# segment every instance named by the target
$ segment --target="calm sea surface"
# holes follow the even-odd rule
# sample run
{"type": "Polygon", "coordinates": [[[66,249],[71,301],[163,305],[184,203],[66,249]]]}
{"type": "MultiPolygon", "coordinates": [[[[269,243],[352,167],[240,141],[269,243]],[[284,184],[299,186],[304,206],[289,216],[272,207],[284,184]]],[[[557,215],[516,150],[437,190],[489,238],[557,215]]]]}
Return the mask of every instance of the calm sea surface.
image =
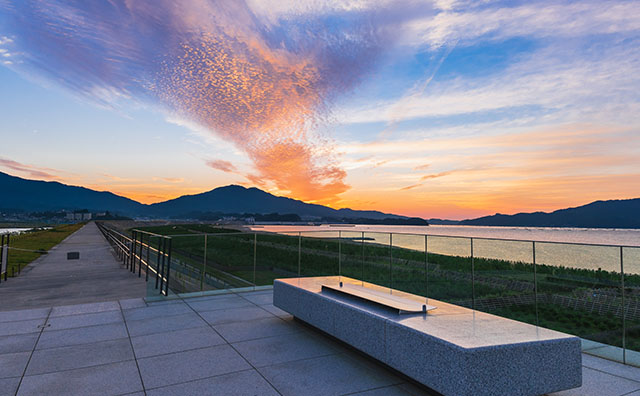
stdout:
{"type": "Polygon", "coordinates": [[[535,255],[536,263],[577,268],[598,269],[620,272],[622,255],[625,273],[640,274],[640,229],[603,229],[516,227],[444,226],[395,226],[357,225],[353,227],[321,225],[322,226],[256,226],[251,229],[287,234],[301,232],[303,236],[355,238],[360,241],[364,233],[366,243],[392,244],[396,246],[425,252],[425,243],[429,253],[470,256],[472,247],[470,237],[473,237],[473,257],[492,258],[533,263],[533,241],[535,241],[535,255]],[[511,241],[494,240],[490,238],[515,240],[511,241]],[[582,244],[614,246],[591,246],[582,244]]]}

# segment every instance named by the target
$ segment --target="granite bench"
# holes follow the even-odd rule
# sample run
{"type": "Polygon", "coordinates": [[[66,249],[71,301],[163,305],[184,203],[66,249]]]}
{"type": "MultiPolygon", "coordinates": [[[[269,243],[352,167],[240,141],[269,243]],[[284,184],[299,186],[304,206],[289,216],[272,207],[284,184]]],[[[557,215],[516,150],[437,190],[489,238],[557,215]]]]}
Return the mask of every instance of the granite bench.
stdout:
{"type": "Polygon", "coordinates": [[[422,297],[345,277],[324,277],[278,279],[274,281],[273,298],[275,306],[354,347],[443,395],[461,396],[498,395],[539,395],[581,386],[582,379],[580,338],[565,334],[431,299],[427,301],[422,297]],[[399,304],[422,308],[415,312],[408,312],[393,306],[399,304]],[[381,297],[382,303],[375,298],[367,299],[369,294],[381,297]],[[379,293],[389,293],[393,298],[386,299],[379,293]]]}

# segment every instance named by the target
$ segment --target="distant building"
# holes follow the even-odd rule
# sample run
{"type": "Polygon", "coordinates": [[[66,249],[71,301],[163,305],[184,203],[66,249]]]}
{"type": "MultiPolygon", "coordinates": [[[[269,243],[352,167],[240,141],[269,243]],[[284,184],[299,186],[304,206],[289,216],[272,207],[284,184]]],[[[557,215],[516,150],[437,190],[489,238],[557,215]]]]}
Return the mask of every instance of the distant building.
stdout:
{"type": "Polygon", "coordinates": [[[65,216],[67,220],[74,221],[87,221],[92,219],[92,213],[89,212],[85,210],[86,211],[81,211],[67,212],[65,216]]]}

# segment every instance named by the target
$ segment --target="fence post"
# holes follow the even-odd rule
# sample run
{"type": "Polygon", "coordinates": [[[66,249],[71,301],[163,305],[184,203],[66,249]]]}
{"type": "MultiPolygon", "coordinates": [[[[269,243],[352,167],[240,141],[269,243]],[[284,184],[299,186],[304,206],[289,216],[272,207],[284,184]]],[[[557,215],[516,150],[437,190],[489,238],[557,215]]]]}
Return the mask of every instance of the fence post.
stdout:
{"type": "Polygon", "coordinates": [[[623,364],[626,364],[626,317],[625,296],[624,273],[623,246],[620,246],[620,264],[621,274],[622,310],[622,331],[623,329],[622,337],[623,359],[623,364]]]}
{"type": "Polygon", "coordinates": [[[475,310],[475,277],[474,258],[474,254],[473,237],[471,237],[470,240],[470,248],[471,262],[472,282],[472,309],[475,310]]]}
{"type": "Polygon", "coordinates": [[[390,274],[389,282],[390,294],[392,294],[393,279],[392,278],[392,233],[390,233],[389,236],[389,276],[390,274]]]}
{"type": "Polygon", "coordinates": [[[166,274],[166,278],[165,295],[169,296],[168,295],[169,286],[170,278],[170,270],[171,260],[172,240],[170,237],[168,240],[168,254],[167,259],[166,274]]]}
{"type": "Polygon", "coordinates": [[[157,273],[158,275],[159,281],[160,293],[162,293],[163,286],[164,280],[164,270],[165,254],[165,250],[164,252],[166,242],[165,241],[165,237],[163,236],[162,235],[159,245],[158,255],[159,259],[158,265],[159,265],[157,273]]]}
{"type": "Polygon", "coordinates": [[[428,261],[428,235],[425,234],[425,304],[428,304],[428,279],[429,281],[428,274],[428,266],[429,268],[428,261]]]}
{"type": "Polygon", "coordinates": [[[338,242],[339,242],[338,248],[339,246],[339,258],[338,256],[339,262],[339,279],[341,282],[341,264],[342,260],[341,253],[341,231],[339,231],[339,238],[338,242]]]}
{"type": "Polygon", "coordinates": [[[299,232],[298,249],[298,278],[302,277],[301,276],[301,232],[299,232]]]}
{"type": "Polygon", "coordinates": [[[0,284],[2,281],[2,277],[4,266],[3,253],[4,255],[4,249],[5,235],[3,234],[1,235],[0,236],[0,284]]]}
{"type": "Polygon", "coordinates": [[[146,260],[146,267],[145,282],[147,282],[149,278],[149,274],[150,254],[150,245],[151,243],[152,237],[150,234],[147,241],[146,260]]]}
{"type": "Polygon", "coordinates": [[[161,247],[162,241],[161,237],[158,237],[158,246],[156,252],[156,276],[155,289],[158,289],[158,286],[160,274],[160,269],[161,251],[161,247]]]}
{"type": "Polygon", "coordinates": [[[256,273],[257,253],[257,233],[254,233],[254,243],[253,262],[253,279],[254,289],[255,291],[256,283],[256,273]]]}
{"type": "Polygon", "coordinates": [[[200,290],[203,291],[204,289],[204,282],[206,270],[207,250],[208,246],[207,245],[207,235],[205,232],[204,239],[204,248],[203,261],[203,265],[201,273],[200,290]]]}
{"type": "Polygon", "coordinates": [[[142,233],[140,233],[138,259],[138,277],[141,277],[142,255],[144,240],[144,234],[142,233]]]}
{"type": "Polygon", "coordinates": [[[361,285],[364,286],[364,269],[365,265],[364,246],[364,242],[365,234],[366,233],[362,232],[361,246],[362,248],[361,267],[361,285]]]}
{"type": "Polygon", "coordinates": [[[534,303],[536,318],[536,326],[539,326],[539,322],[538,301],[538,297],[537,274],[536,251],[536,242],[532,240],[532,251],[534,275],[534,303]]]}
{"type": "MultiPolygon", "coordinates": [[[[10,244],[10,234],[6,234],[6,243],[5,241],[6,247],[6,251],[4,259],[5,259],[6,265],[5,277],[5,281],[7,281],[7,279],[9,268],[10,260],[9,262],[10,244]]],[[[14,276],[13,271],[13,266],[12,269],[12,277],[14,276]]]]}

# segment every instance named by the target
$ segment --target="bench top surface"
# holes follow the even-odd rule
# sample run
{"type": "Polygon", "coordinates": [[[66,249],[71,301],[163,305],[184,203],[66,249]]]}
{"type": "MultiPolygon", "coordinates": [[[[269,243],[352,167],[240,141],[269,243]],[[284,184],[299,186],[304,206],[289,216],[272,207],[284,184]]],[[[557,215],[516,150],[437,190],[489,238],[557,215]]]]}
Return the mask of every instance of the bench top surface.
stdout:
{"type": "MultiPolygon", "coordinates": [[[[390,321],[430,335],[465,348],[472,348],[492,346],[515,343],[557,340],[576,337],[571,335],[474,310],[430,298],[427,303],[438,308],[425,314],[401,315],[389,313],[388,308],[362,305],[361,309],[385,318],[390,321]]],[[[328,285],[339,288],[339,283],[343,281],[343,287],[348,284],[352,286],[364,284],[367,289],[389,294],[389,289],[384,287],[343,276],[328,276],[326,277],[316,277],[277,279],[276,282],[282,282],[306,291],[323,295],[322,288],[328,285]]],[[[401,297],[414,301],[420,305],[425,303],[426,298],[401,291],[393,290],[394,297],[401,297]]]]}
{"type": "Polygon", "coordinates": [[[337,285],[331,284],[323,284],[321,288],[328,289],[353,296],[381,305],[395,309],[402,313],[419,313],[436,309],[436,306],[428,305],[424,302],[423,303],[400,296],[358,285],[347,283],[341,283],[337,285]]]}

